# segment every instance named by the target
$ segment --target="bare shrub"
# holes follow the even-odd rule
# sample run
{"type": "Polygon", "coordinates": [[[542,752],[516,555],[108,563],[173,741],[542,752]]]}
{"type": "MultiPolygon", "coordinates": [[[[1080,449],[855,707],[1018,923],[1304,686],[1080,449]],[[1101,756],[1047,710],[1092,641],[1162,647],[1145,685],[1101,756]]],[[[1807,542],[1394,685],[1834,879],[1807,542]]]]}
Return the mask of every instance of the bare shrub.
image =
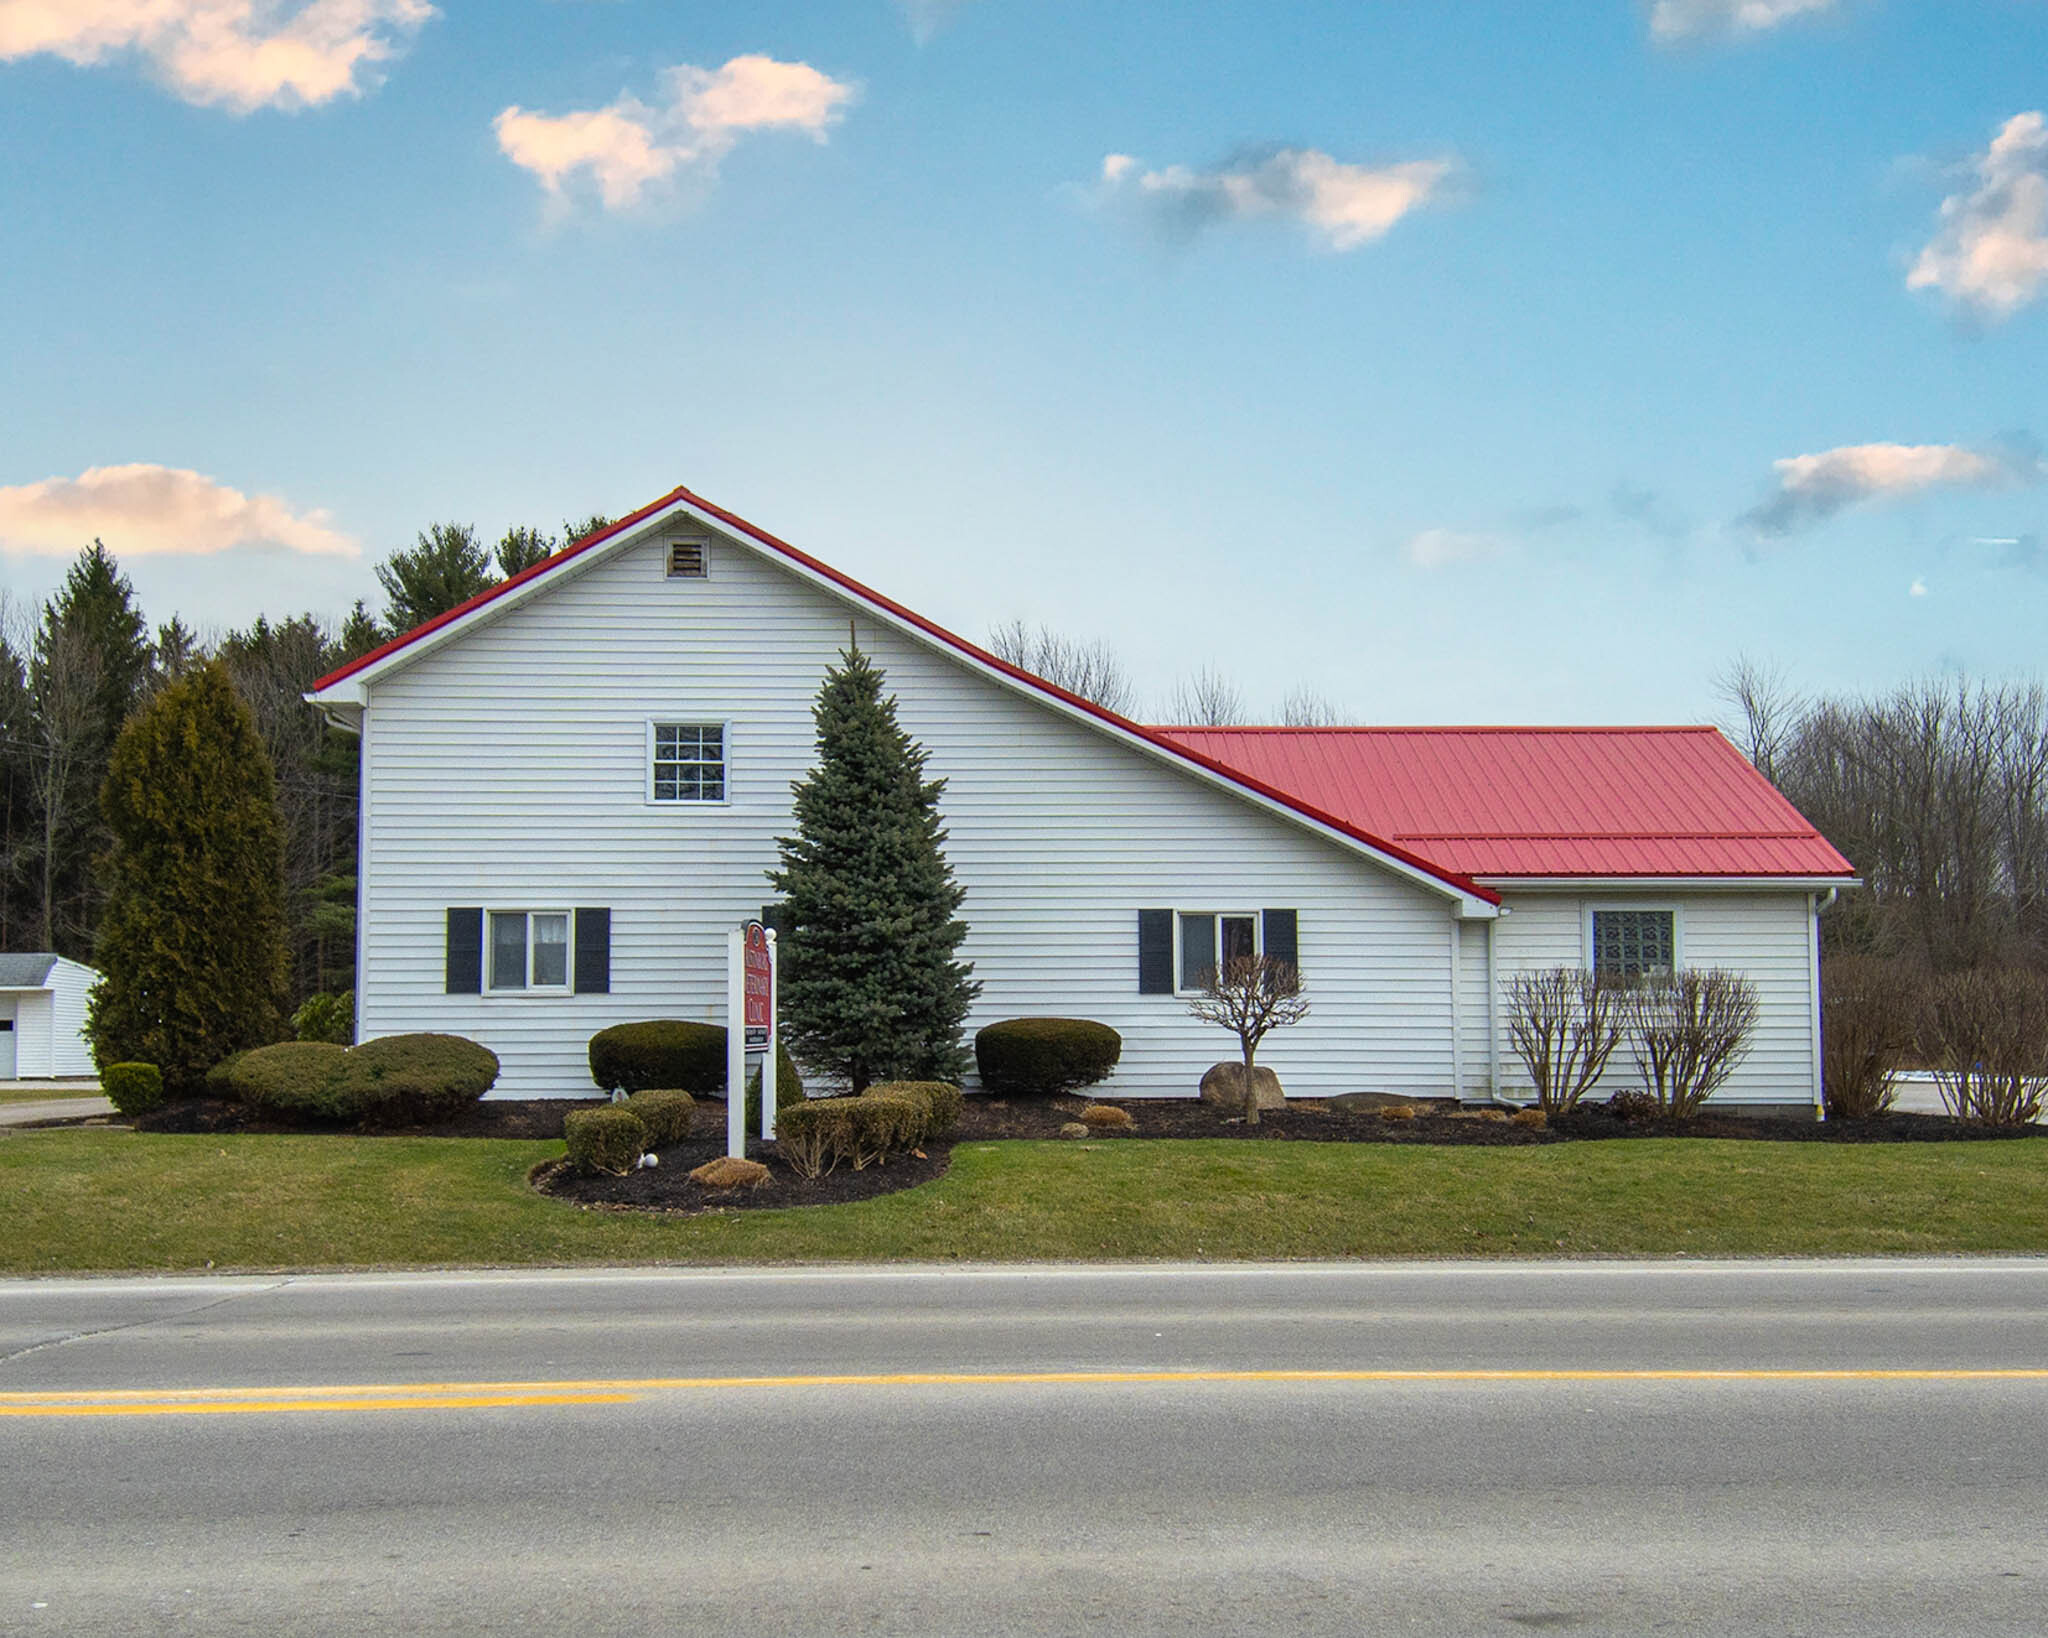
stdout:
{"type": "Polygon", "coordinates": [[[1294,965],[1264,954],[1235,957],[1218,970],[1205,973],[1202,993],[1187,1004],[1193,1018],[1227,1028],[1238,1036],[1243,1057],[1244,1119],[1247,1126],[1260,1123],[1254,1070],[1257,1046],[1270,1031],[1295,1024],[1308,1016],[1309,1006],[1294,965]]]}
{"type": "Polygon", "coordinates": [[[1936,1077],[1944,1103],[1958,1118],[1992,1125],[2023,1125],[2039,1119],[2048,1089],[2048,978],[2022,969],[1987,969],[1948,975],[1931,982],[1921,1017],[1919,1044],[1936,1077]]]}
{"type": "Polygon", "coordinates": [[[1507,987],[1509,1039],[1532,1079],[1539,1107],[1547,1114],[1568,1113],[1600,1077],[1620,1039],[1623,1026],[1617,986],[1586,970],[1562,967],[1513,975],[1507,987]]]}
{"type": "Polygon", "coordinates": [[[1895,1077],[1901,1060],[1913,1045],[1922,986],[1910,970],[1895,961],[1846,955],[1826,957],[1821,966],[1823,1096],[1828,1119],[1870,1119],[1888,1113],[1895,1095],[1895,1077]]]}
{"type": "Polygon", "coordinates": [[[1739,973],[1721,969],[1687,969],[1657,980],[1642,982],[1623,991],[1624,1015],[1634,1057],[1648,1091],[1663,1113],[1674,1118],[1689,1118],[1725,1082],[1747,1054],[1759,1009],[1756,987],[1739,973]]]}

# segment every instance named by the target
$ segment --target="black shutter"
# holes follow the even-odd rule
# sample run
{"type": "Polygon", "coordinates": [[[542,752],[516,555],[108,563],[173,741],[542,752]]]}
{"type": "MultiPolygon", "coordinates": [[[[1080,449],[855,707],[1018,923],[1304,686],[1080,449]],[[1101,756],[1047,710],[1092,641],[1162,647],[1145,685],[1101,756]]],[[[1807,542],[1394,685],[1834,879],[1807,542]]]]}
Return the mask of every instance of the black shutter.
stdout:
{"type": "Polygon", "coordinates": [[[480,994],[482,990],[482,952],[484,911],[478,908],[448,908],[446,914],[445,994],[480,994]]]}
{"type": "Polygon", "coordinates": [[[1138,911],[1138,986],[1140,994],[1171,994],[1174,990],[1173,911],[1166,909],[1147,909],[1138,911]]]}
{"type": "Polygon", "coordinates": [[[1294,909],[1267,909],[1262,912],[1264,955],[1299,969],[1297,913],[1294,909]]]}
{"type": "Polygon", "coordinates": [[[611,913],[608,908],[578,908],[575,913],[574,991],[578,994],[610,994],[610,933],[611,913]]]}

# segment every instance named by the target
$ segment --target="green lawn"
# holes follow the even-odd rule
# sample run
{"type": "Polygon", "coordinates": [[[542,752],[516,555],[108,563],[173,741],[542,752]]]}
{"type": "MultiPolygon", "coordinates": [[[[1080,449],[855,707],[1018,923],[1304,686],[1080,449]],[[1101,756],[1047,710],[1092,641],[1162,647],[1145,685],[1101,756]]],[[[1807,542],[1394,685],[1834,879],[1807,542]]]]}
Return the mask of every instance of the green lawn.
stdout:
{"type": "Polygon", "coordinates": [[[451,1139],[144,1135],[121,1130],[0,1132],[0,1269],[15,1271],[675,1262],[944,1259],[1282,1258],[1592,1254],[1723,1255],[2048,1251],[2048,1142],[1877,1146],[1654,1140],[1493,1149],[1232,1141],[965,1144],[939,1183],[857,1205],[669,1220],[581,1209],[531,1194],[524,1174],[559,1144],[451,1139]]]}

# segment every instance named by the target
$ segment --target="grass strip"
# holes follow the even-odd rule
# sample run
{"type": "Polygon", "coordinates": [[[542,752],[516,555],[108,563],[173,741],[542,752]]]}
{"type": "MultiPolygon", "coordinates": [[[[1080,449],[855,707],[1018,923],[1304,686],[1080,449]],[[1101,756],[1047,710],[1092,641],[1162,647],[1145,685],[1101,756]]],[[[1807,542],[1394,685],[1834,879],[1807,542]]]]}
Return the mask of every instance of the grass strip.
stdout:
{"type": "Polygon", "coordinates": [[[669,1218],[588,1209],[535,1196],[523,1182],[533,1163],[560,1153],[558,1143],[314,1136],[165,1136],[113,1130],[0,1131],[0,1200],[5,1203],[0,1269],[10,1272],[829,1261],[1062,1260],[1644,1255],[1738,1256],[2048,1252],[2048,1143],[1845,1146],[1657,1139],[1498,1149],[1227,1141],[983,1142],[959,1146],[949,1175],[924,1187],[852,1205],[669,1218]]]}

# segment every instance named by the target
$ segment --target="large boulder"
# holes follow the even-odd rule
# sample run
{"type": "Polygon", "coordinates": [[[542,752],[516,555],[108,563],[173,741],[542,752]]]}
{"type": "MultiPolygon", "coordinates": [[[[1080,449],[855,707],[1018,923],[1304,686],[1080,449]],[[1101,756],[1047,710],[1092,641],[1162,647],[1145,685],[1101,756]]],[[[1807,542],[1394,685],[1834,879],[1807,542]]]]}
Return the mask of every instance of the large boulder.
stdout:
{"type": "MultiPolygon", "coordinates": [[[[1239,1060],[1216,1063],[1203,1076],[1200,1083],[1201,1102],[1233,1111],[1244,1109],[1244,1066],[1239,1060]]],[[[1284,1108],[1286,1100],[1277,1075],[1268,1067],[1256,1066],[1252,1076],[1260,1111],[1284,1108]]]]}

